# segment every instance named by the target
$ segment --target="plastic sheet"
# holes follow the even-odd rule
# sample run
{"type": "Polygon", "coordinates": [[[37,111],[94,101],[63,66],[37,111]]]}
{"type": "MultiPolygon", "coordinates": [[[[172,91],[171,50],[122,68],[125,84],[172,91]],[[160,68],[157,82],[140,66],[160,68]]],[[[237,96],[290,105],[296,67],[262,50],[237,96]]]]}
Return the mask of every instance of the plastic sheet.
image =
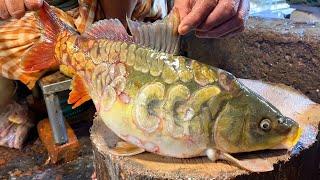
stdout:
{"type": "Polygon", "coordinates": [[[283,19],[290,15],[294,9],[289,7],[291,6],[287,3],[286,4],[286,0],[250,0],[250,16],[253,16],[267,18],[272,18],[283,19]]]}

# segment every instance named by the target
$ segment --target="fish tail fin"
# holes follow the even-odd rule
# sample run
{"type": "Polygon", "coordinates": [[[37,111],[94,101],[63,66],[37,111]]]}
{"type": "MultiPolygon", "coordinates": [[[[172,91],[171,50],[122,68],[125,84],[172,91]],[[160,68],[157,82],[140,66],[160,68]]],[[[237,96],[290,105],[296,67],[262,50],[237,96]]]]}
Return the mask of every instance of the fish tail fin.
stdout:
{"type": "Polygon", "coordinates": [[[44,73],[50,69],[54,69],[58,67],[59,63],[54,57],[54,48],[57,36],[59,32],[65,29],[72,32],[72,29],[59,20],[54,11],[45,1],[43,7],[37,12],[28,12],[25,16],[20,19],[11,19],[1,22],[0,23],[0,76],[2,76],[10,79],[19,80],[29,87],[30,89],[33,88],[36,82],[44,73]]]}
{"type": "Polygon", "coordinates": [[[55,57],[55,47],[59,33],[63,31],[70,31],[68,32],[73,33],[76,31],[60,20],[52,8],[44,1],[43,5],[38,14],[41,25],[43,29],[43,41],[33,46],[23,57],[21,64],[22,68],[27,72],[32,72],[46,70],[54,69],[58,69],[59,65],[59,61],[55,57]]]}

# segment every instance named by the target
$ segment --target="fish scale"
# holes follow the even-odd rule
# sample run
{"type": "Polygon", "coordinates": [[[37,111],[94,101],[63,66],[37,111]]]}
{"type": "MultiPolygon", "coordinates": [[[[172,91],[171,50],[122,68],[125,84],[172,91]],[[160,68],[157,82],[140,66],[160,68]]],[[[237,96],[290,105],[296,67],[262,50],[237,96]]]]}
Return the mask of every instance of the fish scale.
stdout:
{"type": "MultiPolygon", "coordinates": [[[[103,62],[115,63],[116,62],[126,62],[126,65],[132,67],[137,71],[149,74],[156,77],[161,76],[165,83],[171,84],[175,82],[179,79],[181,81],[186,82],[190,81],[192,76],[194,81],[203,86],[204,86],[217,80],[216,73],[209,69],[207,67],[189,59],[181,56],[175,56],[165,53],[155,51],[151,49],[140,47],[134,44],[129,44],[125,42],[105,40],[98,40],[88,51],[89,57],[94,64],[99,64],[103,62]],[[179,64],[179,67],[175,67],[175,64],[179,64]],[[191,67],[186,65],[191,63],[191,67]]],[[[56,56],[61,59],[63,54],[67,54],[69,62],[62,62],[65,64],[69,64],[76,69],[80,70],[79,66],[85,64],[86,59],[83,59],[85,52],[78,52],[78,50],[82,48],[76,46],[75,42],[77,37],[74,36],[58,39],[56,47],[56,56]],[[72,61],[74,55],[78,53],[77,61],[72,61]],[[61,49],[60,47],[66,47],[61,49]]],[[[62,37],[67,35],[62,32],[62,37]]]]}
{"type": "MultiPolygon", "coordinates": [[[[200,77],[197,76],[205,77],[208,79],[212,78],[204,71],[196,70],[202,67],[198,65],[187,67],[187,64],[195,64],[189,62],[189,59],[179,56],[174,56],[165,53],[159,52],[146,48],[140,47],[134,44],[128,44],[124,42],[104,40],[99,40],[99,42],[95,42],[92,47],[88,51],[92,62],[97,65],[103,62],[113,63],[124,62],[130,69],[130,67],[136,71],[149,74],[162,79],[165,83],[170,84],[174,83],[178,81],[185,82],[187,78],[183,76],[183,72],[179,78],[178,72],[182,72],[187,70],[192,74],[193,79],[192,83],[206,85],[209,83],[202,82],[200,77]],[[131,60],[132,61],[128,64],[125,59],[131,60]],[[159,62],[163,62],[163,66],[159,66],[159,62]],[[148,73],[150,69],[153,70],[153,73],[148,73]],[[120,57],[124,57],[124,60],[120,60],[120,57]],[[180,67],[174,67],[177,63],[180,67]],[[178,64],[182,61],[186,63],[178,64]]],[[[173,115],[170,117],[171,121],[167,121],[168,133],[176,137],[176,129],[182,129],[177,133],[182,137],[190,134],[193,125],[200,128],[202,121],[197,121],[198,117],[188,117],[187,113],[185,119],[195,119],[194,121],[199,123],[192,123],[192,127],[187,120],[174,120],[173,115]],[[175,125],[179,123],[180,127],[175,125]]],[[[83,54],[80,47],[68,47],[71,46],[76,46],[75,43],[71,44],[70,41],[66,41],[67,49],[73,49],[75,52],[61,52],[63,53],[67,53],[69,57],[78,54],[84,55],[83,54]]],[[[83,62],[79,61],[80,57],[75,59],[79,60],[69,64],[76,68],[85,63],[85,59],[81,58],[83,62]]],[[[98,82],[97,90],[102,91],[101,85],[98,82]]],[[[220,90],[217,85],[214,85],[215,91],[219,92],[220,90]]],[[[200,104],[199,107],[208,101],[208,99],[200,104]]],[[[75,38],[69,38],[73,43],[75,38]]],[[[185,108],[185,113],[191,112],[191,110],[187,111],[185,108]]],[[[189,88],[185,86],[179,85],[183,88],[189,88]]],[[[199,113],[200,109],[193,113],[199,113]]],[[[146,124],[143,120],[140,124],[146,124]]],[[[137,115],[141,109],[138,110],[137,115]]],[[[208,119],[209,115],[205,118],[208,119]]],[[[196,94],[196,98],[198,98],[196,94]]]]}

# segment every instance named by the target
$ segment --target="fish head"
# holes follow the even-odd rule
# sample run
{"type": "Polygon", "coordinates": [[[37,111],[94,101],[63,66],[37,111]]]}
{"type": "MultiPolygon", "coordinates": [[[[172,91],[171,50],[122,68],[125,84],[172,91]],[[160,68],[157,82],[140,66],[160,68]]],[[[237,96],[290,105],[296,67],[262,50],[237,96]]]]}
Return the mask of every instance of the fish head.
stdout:
{"type": "Polygon", "coordinates": [[[279,110],[259,95],[244,87],[240,91],[238,95],[226,103],[218,115],[213,127],[214,142],[217,147],[225,152],[231,153],[248,152],[269,149],[286,149],[290,150],[297,142],[301,134],[301,129],[298,123],[292,119],[281,114],[279,110]]]}

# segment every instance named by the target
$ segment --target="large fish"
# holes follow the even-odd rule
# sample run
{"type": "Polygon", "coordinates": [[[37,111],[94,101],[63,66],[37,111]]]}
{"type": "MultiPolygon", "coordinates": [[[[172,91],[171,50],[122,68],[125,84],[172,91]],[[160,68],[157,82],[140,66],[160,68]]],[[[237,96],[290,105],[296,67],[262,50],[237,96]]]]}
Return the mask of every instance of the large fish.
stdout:
{"type": "Polygon", "coordinates": [[[121,143],[110,152],[119,155],[132,155],[146,151],[161,155],[182,158],[205,156],[214,161],[221,159],[226,160],[242,168],[253,171],[264,171],[273,169],[271,164],[268,168],[255,164],[250,164],[246,161],[240,161],[229,154],[269,149],[290,148],[297,142],[301,132],[298,124],[290,118],[284,116],[274,106],[239,82],[233,75],[223,70],[203,64],[191,59],[177,55],[179,44],[179,38],[177,31],[179,20],[178,12],[174,9],[165,19],[150,23],[135,22],[127,20],[132,37],[117,19],[99,21],[92,25],[84,34],[80,35],[72,28],[61,22],[45,2],[43,7],[39,12],[39,19],[43,27],[42,36],[44,41],[33,46],[23,57],[23,63],[24,71],[32,73],[59,67],[62,72],[73,78],[69,102],[76,107],[89,100],[93,100],[98,114],[109,128],[122,139],[131,144],[121,143]]]}

